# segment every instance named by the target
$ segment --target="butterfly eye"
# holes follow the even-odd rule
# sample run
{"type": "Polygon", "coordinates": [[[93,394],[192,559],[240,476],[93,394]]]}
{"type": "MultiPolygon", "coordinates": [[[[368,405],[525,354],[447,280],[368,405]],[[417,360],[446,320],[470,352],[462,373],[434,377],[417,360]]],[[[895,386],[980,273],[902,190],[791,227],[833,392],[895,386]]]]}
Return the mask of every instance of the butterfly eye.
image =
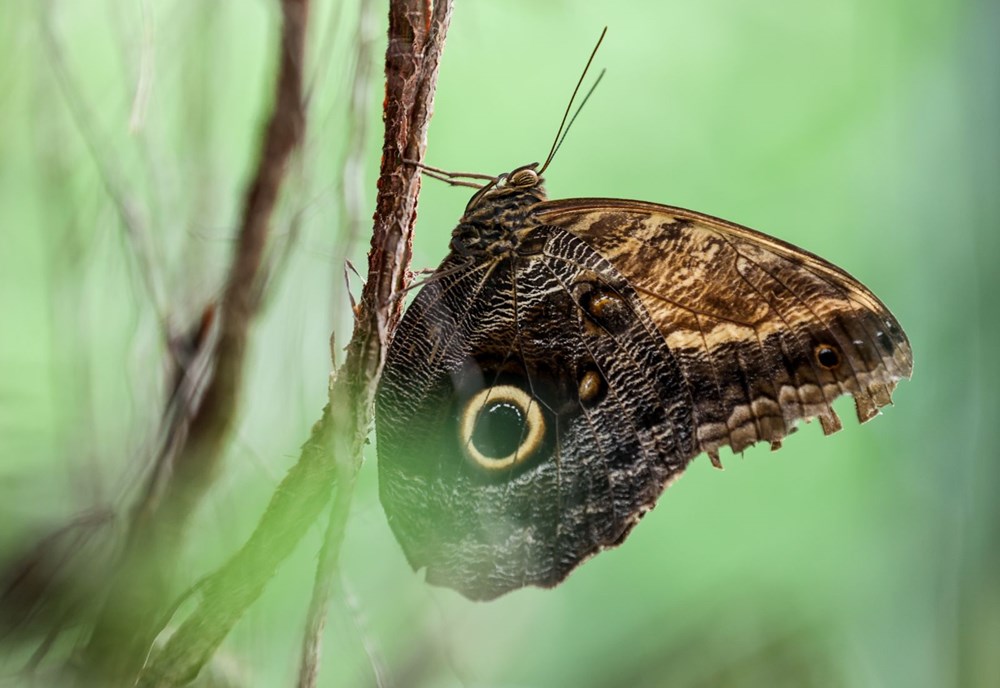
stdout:
{"type": "Polygon", "coordinates": [[[513,385],[498,385],[480,390],[467,401],[461,412],[459,427],[459,439],[465,455],[474,466],[492,471],[510,468],[519,464],[532,457],[542,445],[545,433],[545,420],[539,404],[525,391],[513,385]]]}
{"type": "Polygon", "coordinates": [[[511,175],[510,180],[511,185],[519,187],[529,188],[537,185],[539,180],[538,174],[533,170],[529,168],[524,168],[516,171],[511,175]]]}

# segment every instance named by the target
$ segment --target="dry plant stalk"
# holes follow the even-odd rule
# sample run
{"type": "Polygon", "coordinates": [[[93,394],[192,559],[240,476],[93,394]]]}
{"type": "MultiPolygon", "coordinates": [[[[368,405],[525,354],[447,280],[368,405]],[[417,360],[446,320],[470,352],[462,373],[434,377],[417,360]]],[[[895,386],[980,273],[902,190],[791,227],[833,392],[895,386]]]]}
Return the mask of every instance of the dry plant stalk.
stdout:
{"type": "Polygon", "coordinates": [[[452,0],[394,0],[390,5],[386,66],[385,133],[368,275],[358,307],[353,335],[321,419],[316,423],[298,461],[275,492],[255,532],[229,562],[198,584],[199,603],[139,676],[139,687],[178,686],[194,678],[244,611],[256,600],[279,565],[286,559],[329,500],[331,489],[336,487],[325,551],[336,562],[363,448],[372,422],[375,389],[383,366],[388,341],[401,316],[402,302],[399,297],[407,283],[420,177],[417,167],[403,163],[406,159],[423,160],[439,64],[451,13],[452,0]]]}
{"type": "MultiPolygon", "coordinates": [[[[358,7],[358,20],[355,38],[355,64],[349,88],[347,125],[350,139],[341,174],[343,205],[341,235],[345,237],[339,254],[346,260],[367,223],[364,199],[364,162],[368,139],[367,135],[371,113],[369,86],[375,65],[374,50],[375,0],[361,0],[358,7]]],[[[323,634],[331,597],[339,578],[339,551],[342,538],[344,508],[339,508],[330,512],[323,546],[320,550],[300,655],[298,688],[313,688],[318,681],[323,634]]],[[[331,339],[331,355],[335,356],[334,345],[331,339]]]]}
{"type": "MultiPolygon", "coordinates": [[[[420,186],[419,168],[403,160],[423,160],[442,50],[450,19],[452,0],[391,0],[384,109],[385,134],[367,281],[355,312],[355,325],[344,363],[330,388],[328,402],[301,451],[300,458],[276,490],[253,535],[229,560],[166,610],[165,603],[188,521],[213,483],[235,423],[251,324],[259,308],[264,257],[271,221],[290,158],[303,141],[306,117],[303,85],[309,0],[281,0],[284,19],[275,106],[262,140],[258,168],[246,196],[240,232],[221,303],[207,305],[202,323],[180,343],[192,350],[178,357],[173,402],[163,415],[164,448],[133,513],[124,551],[108,584],[109,596],[73,666],[77,680],[91,686],[178,686],[193,680],[243,612],[250,606],[333,497],[303,650],[301,686],[314,685],[318,671],[320,635],[337,569],[353,489],[373,417],[373,402],[389,340],[402,315],[402,294],[410,278],[411,243],[420,186]],[[197,604],[161,649],[150,650],[182,599],[197,597],[197,604]],[[195,358],[206,377],[190,382],[195,358]],[[205,335],[213,319],[217,325],[217,338],[205,335]]],[[[168,347],[176,356],[179,337],[163,328],[168,347]]]]}
{"type": "MultiPolygon", "coordinates": [[[[84,674],[108,684],[131,684],[142,665],[157,634],[156,619],[163,615],[163,603],[173,575],[173,563],[182,545],[187,523],[217,475],[236,418],[251,324],[258,310],[262,266],[273,214],[291,156],[303,139],[306,117],[303,90],[306,36],[309,0],[282,0],[283,30],[274,109],[264,134],[257,170],[247,192],[236,247],[218,312],[218,336],[213,350],[198,353],[210,356],[213,372],[202,390],[179,399],[180,408],[170,408],[164,416],[164,430],[171,438],[158,460],[145,491],[133,513],[123,554],[110,587],[110,594],[81,658],[84,674]]],[[[210,347],[209,338],[201,336],[198,346],[210,347]]]]}

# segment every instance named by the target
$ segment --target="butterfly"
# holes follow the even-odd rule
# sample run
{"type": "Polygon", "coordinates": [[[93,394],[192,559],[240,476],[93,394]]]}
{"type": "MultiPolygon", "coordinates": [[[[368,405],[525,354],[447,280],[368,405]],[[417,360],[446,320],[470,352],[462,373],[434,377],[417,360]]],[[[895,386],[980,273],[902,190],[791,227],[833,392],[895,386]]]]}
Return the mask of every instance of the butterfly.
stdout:
{"type": "Polygon", "coordinates": [[[588,557],[619,544],[693,459],[704,452],[717,467],[723,446],[737,453],[760,441],[777,449],[799,422],[817,418],[825,435],[842,427],[831,403],[844,393],[853,396],[859,421],[868,421],[890,402],[896,382],[912,375],[911,347],[896,319],[871,291],[840,268],[811,253],[748,228],[698,212],[648,202],[601,198],[547,199],[542,174],[559,143],[544,164],[533,163],[482,181],[451,236],[450,251],[407,308],[389,347],[375,402],[380,496],[389,524],[414,569],[425,568],[427,582],[450,587],[472,599],[490,599],[527,585],[553,587],[588,557]]]}

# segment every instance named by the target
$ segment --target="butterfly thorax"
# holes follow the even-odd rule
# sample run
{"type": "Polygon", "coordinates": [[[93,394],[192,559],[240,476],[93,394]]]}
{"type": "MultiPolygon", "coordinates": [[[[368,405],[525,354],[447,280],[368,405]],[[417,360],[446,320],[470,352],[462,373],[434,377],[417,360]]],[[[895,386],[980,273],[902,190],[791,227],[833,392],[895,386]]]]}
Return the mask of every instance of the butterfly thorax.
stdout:
{"type": "Polygon", "coordinates": [[[475,255],[500,256],[516,253],[537,252],[529,238],[538,224],[532,217],[533,207],[547,198],[541,179],[534,171],[533,166],[527,166],[499,176],[472,197],[457,227],[453,230],[451,245],[452,250],[463,255],[475,255]]]}

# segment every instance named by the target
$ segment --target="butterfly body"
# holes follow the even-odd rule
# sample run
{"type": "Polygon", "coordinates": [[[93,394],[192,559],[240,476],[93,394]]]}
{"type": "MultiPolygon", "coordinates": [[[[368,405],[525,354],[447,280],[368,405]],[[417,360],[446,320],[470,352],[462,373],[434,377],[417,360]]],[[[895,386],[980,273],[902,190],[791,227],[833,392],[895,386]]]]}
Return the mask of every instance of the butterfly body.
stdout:
{"type": "Polygon", "coordinates": [[[911,373],[910,345],[888,310],[860,283],[822,259],[749,229],[690,211],[642,202],[607,199],[548,200],[534,165],[497,177],[473,196],[452,236],[450,253],[407,309],[390,347],[376,402],[381,498],[391,526],[414,568],[426,567],[428,582],[450,586],[475,599],[488,599],[525,585],[554,586],[586,558],[621,541],[693,458],[704,451],[717,464],[721,446],[737,452],[760,440],[777,447],[800,420],[818,417],[826,433],[841,427],[830,402],[845,392],[855,397],[859,420],[867,420],[888,402],[895,382],[911,373]]]}

